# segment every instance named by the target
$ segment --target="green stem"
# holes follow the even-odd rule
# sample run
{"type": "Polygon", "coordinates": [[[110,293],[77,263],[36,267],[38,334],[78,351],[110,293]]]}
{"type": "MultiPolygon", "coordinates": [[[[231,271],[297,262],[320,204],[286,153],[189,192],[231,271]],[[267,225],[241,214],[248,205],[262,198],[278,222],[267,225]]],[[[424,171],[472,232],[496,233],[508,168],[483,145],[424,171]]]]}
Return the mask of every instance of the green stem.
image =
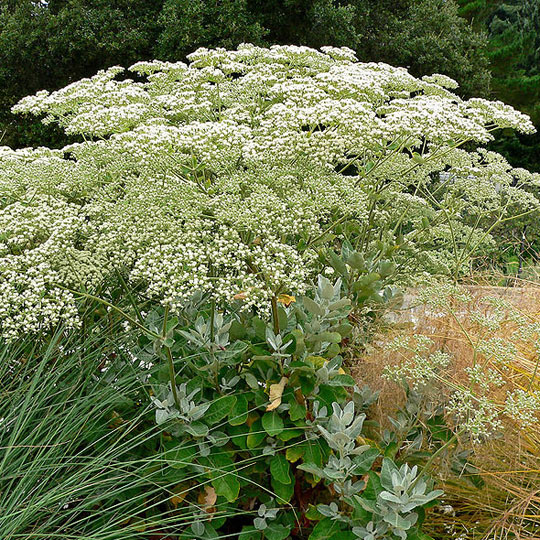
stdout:
{"type": "Polygon", "coordinates": [[[144,319],[135,300],[120,271],[116,268],[116,273],[121,285],[125,291],[132,306],[139,322],[144,325],[144,319]]]}
{"type": "MultiPolygon", "coordinates": [[[[169,368],[169,374],[172,392],[176,407],[180,411],[180,402],[179,397],[177,392],[175,372],[174,367],[174,363],[170,347],[164,345],[168,362],[169,368]]],[[[165,340],[166,339],[167,327],[168,318],[170,309],[168,305],[165,308],[163,325],[162,334],[162,339],[165,340]]]]}
{"type": "Polygon", "coordinates": [[[94,300],[114,310],[118,313],[122,315],[126,320],[143,331],[148,335],[156,339],[163,337],[151,331],[143,325],[123,311],[122,309],[105,300],[93,295],[65,287],[59,284],[55,284],[60,288],[69,292],[75,295],[94,300]]]}
{"type": "Polygon", "coordinates": [[[412,484],[411,487],[415,485],[423,476],[427,474],[429,467],[438,456],[447,448],[451,445],[458,440],[458,436],[465,430],[463,429],[456,433],[442,446],[434,452],[426,462],[420,471],[420,472],[412,484]]]}
{"type": "Polygon", "coordinates": [[[312,239],[307,242],[306,249],[310,247],[314,244],[320,240],[327,234],[331,231],[338,225],[343,222],[350,217],[349,215],[345,215],[335,221],[321,233],[313,239],[312,239]]]}
{"type": "Polygon", "coordinates": [[[279,319],[278,312],[277,297],[273,296],[271,300],[271,304],[272,314],[273,324],[274,334],[277,335],[280,333],[279,319]]]}

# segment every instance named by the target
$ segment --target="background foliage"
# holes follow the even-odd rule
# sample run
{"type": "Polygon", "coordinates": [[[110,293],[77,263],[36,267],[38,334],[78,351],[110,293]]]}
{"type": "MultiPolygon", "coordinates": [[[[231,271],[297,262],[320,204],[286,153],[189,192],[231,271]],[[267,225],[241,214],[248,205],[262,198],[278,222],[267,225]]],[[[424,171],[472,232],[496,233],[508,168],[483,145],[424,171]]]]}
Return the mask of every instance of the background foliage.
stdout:
{"type": "MultiPolygon", "coordinates": [[[[460,14],[472,22],[474,28],[486,31],[488,35],[487,55],[492,75],[492,90],[494,97],[514,106],[530,115],[536,126],[540,126],[540,3],[536,0],[460,0],[460,14]]],[[[539,133],[525,137],[509,135],[495,145],[495,149],[508,157],[513,164],[522,166],[532,170],[540,170],[539,133]]]]}

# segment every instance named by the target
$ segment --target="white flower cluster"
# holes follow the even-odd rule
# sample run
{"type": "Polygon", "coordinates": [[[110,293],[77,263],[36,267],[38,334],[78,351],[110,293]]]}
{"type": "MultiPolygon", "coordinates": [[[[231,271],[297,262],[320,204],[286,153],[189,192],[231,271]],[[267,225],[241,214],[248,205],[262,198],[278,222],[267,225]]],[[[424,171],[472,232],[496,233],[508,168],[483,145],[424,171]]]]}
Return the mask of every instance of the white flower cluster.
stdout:
{"type": "Polygon", "coordinates": [[[398,365],[387,367],[384,372],[384,378],[398,382],[405,380],[410,381],[413,389],[416,390],[422,389],[426,392],[432,382],[440,377],[440,373],[449,365],[451,358],[449,354],[441,351],[436,351],[429,355],[417,354],[411,358],[403,361],[398,365]]]}
{"type": "Polygon", "coordinates": [[[337,220],[348,220],[373,229],[387,230],[399,221],[406,236],[407,272],[418,272],[428,264],[446,266],[448,237],[471,241],[461,215],[476,216],[513,197],[529,207],[538,203],[524,195],[522,187],[540,180],[526,171],[516,172],[495,155],[458,149],[465,141],[489,142],[494,127],[511,127],[526,133],[533,130],[530,120],[507,105],[479,100],[464,101],[450,91],[456,82],[439,74],[417,80],[404,69],[377,63],[358,63],[350,49],[277,46],[266,49],[246,44],[233,51],[200,49],[190,56],[190,63],[140,62],[130,68],[138,81],[130,79],[122,68],[114,67],[52,93],[43,91],[19,101],[13,112],[39,115],[85,140],[59,150],[0,148],[0,333],[7,338],[59,323],[78,324],[73,298],[65,289],[87,288],[113,280],[117,269],[147,294],[176,309],[196,290],[212,293],[216,299],[230,301],[240,293],[245,306],[265,307],[269,297],[282,292],[299,293],[318,268],[312,244],[337,220]],[[434,187],[435,197],[430,190],[439,171],[448,171],[455,183],[434,187]],[[416,230],[425,217],[433,226],[418,238],[416,230]]]}
{"type": "Polygon", "coordinates": [[[466,432],[473,442],[477,443],[482,442],[496,433],[500,431],[503,425],[500,415],[500,409],[494,401],[485,395],[477,396],[474,392],[469,389],[459,389],[452,395],[446,408],[446,412],[454,416],[456,423],[466,430],[466,432]]]}
{"type": "Polygon", "coordinates": [[[540,392],[531,393],[522,389],[518,389],[512,392],[508,392],[505,401],[505,413],[509,416],[517,419],[523,427],[530,427],[534,425],[538,422],[538,415],[540,411],[540,392]]]}

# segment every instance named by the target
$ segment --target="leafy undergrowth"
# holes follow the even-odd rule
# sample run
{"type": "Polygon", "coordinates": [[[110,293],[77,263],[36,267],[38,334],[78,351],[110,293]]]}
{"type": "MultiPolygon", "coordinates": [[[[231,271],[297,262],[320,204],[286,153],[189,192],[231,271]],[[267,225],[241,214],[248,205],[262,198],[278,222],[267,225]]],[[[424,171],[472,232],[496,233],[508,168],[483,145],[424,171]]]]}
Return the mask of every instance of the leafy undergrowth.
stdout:
{"type": "Polygon", "coordinates": [[[108,539],[143,539],[240,538],[247,540],[321,539],[326,538],[427,538],[420,530],[428,507],[435,505],[442,491],[434,490],[425,470],[414,466],[390,439],[378,437],[377,425],[366,413],[378,397],[366,388],[360,389],[342,367],[341,348],[352,329],[348,321],[352,302],[342,295],[340,279],[335,284],[321,277],[313,297],[284,298],[273,322],[246,314],[235,318],[217,311],[214,304],[195,297],[190,307],[198,312],[198,318],[173,318],[161,307],[149,310],[138,325],[128,331],[114,321],[114,312],[109,312],[109,327],[87,327],[85,335],[60,332],[46,343],[36,339],[2,346],[2,399],[0,403],[2,442],[0,536],[5,540],[17,538],[108,539]],[[175,372],[175,386],[170,385],[171,369],[175,372]]]}

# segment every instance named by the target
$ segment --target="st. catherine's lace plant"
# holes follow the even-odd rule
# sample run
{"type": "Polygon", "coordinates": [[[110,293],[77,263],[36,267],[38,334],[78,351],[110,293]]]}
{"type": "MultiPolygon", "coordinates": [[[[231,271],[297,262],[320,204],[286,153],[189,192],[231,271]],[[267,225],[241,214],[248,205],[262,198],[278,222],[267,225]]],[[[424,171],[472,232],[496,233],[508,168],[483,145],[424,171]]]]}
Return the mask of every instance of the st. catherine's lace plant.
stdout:
{"type": "Polygon", "coordinates": [[[411,279],[425,272],[456,273],[464,266],[471,251],[490,244],[492,226],[506,219],[506,207],[525,215],[539,206],[526,187],[540,184],[540,175],[511,167],[500,155],[474,147],[489,142],[495,129],[511,128],[527,134],[534,130],[529,118],[508,106],[480,99],[463,100],[451,91],[458,84],[441,74],[416,79],[405,70],[380,63],[359,63],[350,49],[277,46],[262,49],[245,43],[234,51],[200,49],[189,56],[190,63],[140,62],[130,68],[138,81],[127,78],[123,69],[116,66],[51,93],[43,91],[19,101],[13,112],[39,115],[85,141],[57,150],[45,148],[15,150],[0,147],[0,334],[9,339],[59,324],[75,328],[80,322],[74,297],[99,285],[106,288],[117,282],[117,271],[133,287],[177,313],[195,290],[212,295],[217,302],[227,302],[241,294],[244,309],[266,309],[279,294],[303,294],[307,283],[320,271],[320,254],[348,237],[362,254],[392,250],[400,275],[411,279]]]}

